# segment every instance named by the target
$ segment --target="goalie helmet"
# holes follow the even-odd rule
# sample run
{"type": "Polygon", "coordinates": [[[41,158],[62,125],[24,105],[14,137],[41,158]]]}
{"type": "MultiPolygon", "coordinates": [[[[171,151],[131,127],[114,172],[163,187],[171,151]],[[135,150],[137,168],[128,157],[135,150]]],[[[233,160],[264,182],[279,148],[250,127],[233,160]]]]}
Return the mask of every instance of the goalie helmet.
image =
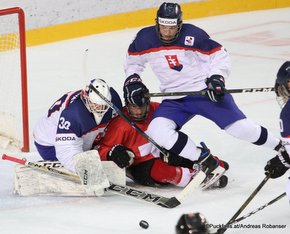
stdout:
{"type": "Polygon", "coordinates": [[[89,82],[89,84],[82,90],[81,94],[81,98],[84,104],[89,111],[94,114],[95,117],[102,118],[103,116],[106,112],[109,106],[108,106],[107,102],[100,97],[90,86],[91,85],[107,99],[111,102],[111,95],[109,86],[108,86],[104,80],[100,79],[94,79],[89,82]]]}
{"type": "Polygon", "coordinates": [[[170,3],[164,2],[160,7],[157,12],[156,23],[156,28],[159,38],[163,43],[168,44],[174,42],[177,38],[180,32],[182,25],[182,13],[180,5],[176,3],[170,3]],[[173,38],[170,40],[165,40],[162,36],[160,32],[160,25],[171,26],[177,26],[177,31],[173,38]]]}
{"type": "Polygon", "coordinates": [[[178,221],[178,222],[176,226],[176,234],[209,234],[209,231],[208,224],[204,216],[199,213],[189,213],[187,214],[183,214],[178,221]]]}
{"type": "Polygon", "coordinates": [[[287,61],[280,67],[278,71],[277,76],[275,83],[275,91],[277,96],[277,100],[280,105],[282,106],[288,101],[290,94],[290,82],[288,86],[288,82],[290,81],[290,61],[287,61]]]}

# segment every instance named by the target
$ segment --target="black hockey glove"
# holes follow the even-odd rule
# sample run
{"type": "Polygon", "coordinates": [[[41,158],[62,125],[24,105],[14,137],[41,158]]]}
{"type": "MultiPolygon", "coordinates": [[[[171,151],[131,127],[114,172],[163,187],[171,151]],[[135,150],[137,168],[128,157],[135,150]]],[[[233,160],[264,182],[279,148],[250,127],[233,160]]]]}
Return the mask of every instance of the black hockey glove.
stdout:
{"type": "Polygon", "coordinates": [[[172,166],[178,166],[187,168],[192,169],[194,162],[188,159],[171,152],[167,151],[166,155],[165,155],[162,153],[160,153],[160,158],[165,162],[172,166]]]}
{"type": "Polygon", "coordinates": [[[149,92],[149,91],[146,86],[142,83],[142,80],[138,74],[134,73],[135,74],[130,75],[125,81],[123,89],[124,97],[126,105],[129,104],[137,105],[138,106],[142,106],[148,102],[149,102],[149,97],[146,97],[146,96],[149,92]]]}
{"type": "Polygon", "coordinates": [[[290,159],[288,154],[286,150],[284,149],[280,151],[277,156],[276,156],[267,162],[267,164],[264,169],[265,170],[265,174],[268,175],[270,172],[270,178],[277,178],[283,176],[285,173],[290,167],[290,159]]]}
{"type": "Polygon", "coordinates": [[[129,167],[133,162],[135,157],[134,153],[128,148],[122,145],[119,144],[112,147],[107,156],[107,159],[111,161],[113,161],[121,168],[129,167]]]}
{"type": "Polygon", "coordinates": [[[207,87],[208,85],[207,95],[211,101],[215,102],[219,102],[223,101],[225,90],[225,86],[224,77],[220,75],[212,75],[211,77],[207,78],[206,83],[207,87]]]}

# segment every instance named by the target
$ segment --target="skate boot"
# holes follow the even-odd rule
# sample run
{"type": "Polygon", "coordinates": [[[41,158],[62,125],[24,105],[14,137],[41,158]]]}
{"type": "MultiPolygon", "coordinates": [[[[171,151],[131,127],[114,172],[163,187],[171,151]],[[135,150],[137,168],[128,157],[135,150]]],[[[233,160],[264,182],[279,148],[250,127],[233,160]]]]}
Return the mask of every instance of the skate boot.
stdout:
{"type": "Polygon", "coordinates": [[[202,189],[213,189],[226,187],[226,186],[228,182],[228,177],[223,174],[229,169],[229,165],[228,163],[224,161],[219,159],[217,156],[213,156],[217,161],[218,159],[219,167],[220,167],[224,168],[224,172],[220,172],[222,173],[218,176],[217,174],[213,173],[209,174],[204,181],[201,186],[202,186],[202,189]],[[214,177],[215,175],[218,179],[217,178],[216,182],[211,182],[212,177],[214,177]]]}
{"type": "Polygon", "coordinates": [[[209,187],[219,180],[219,179],[225,172],[225,171],[229,169],[229,166],[227,162],[221,160],[217,157],[212,155],[209,150],[203,142],[201,142],[201,147],[202,145],[201,151],[202,151],[200,156],[198,162],[201,166],[201,170],[206,174],[206,177],[201,186],[202,189],[205,189],[209,187]]]}
{"type": "Polygon", "coordinates": [[[222,175],[218,180],[211,185],[206,188],[206,190],[218,189],[226,187],[228,183],[228,177],[226,175],[222,175]]]}

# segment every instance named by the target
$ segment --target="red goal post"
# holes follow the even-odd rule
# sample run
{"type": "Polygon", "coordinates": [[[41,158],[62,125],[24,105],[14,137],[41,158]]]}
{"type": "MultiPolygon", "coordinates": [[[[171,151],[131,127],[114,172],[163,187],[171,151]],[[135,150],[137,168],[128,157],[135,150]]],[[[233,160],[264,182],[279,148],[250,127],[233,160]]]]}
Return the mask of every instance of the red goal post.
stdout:
{"type": "Polygon", "coordinates": [[[11,7],[13,8],[0,9],[0,100],[0,136],[4,137],[13,145],[20,147],[23,152],[29,152],[29,132],[28,109],[27,78],[26,50],[25,27],[25,15],[23,10],[19,7],[11,7]]]}

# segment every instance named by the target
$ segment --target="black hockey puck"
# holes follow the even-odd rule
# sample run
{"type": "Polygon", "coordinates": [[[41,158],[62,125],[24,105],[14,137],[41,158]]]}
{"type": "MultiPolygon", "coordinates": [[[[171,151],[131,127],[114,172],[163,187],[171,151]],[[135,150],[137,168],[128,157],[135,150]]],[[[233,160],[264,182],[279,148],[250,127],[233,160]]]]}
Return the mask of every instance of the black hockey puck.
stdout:
{"type": "Polygon", "coordinates": [[[139,222],[139,226],[145,229],[147,229],[149,226],[148,222],[144,220],[142,220],[139,222]]]}
{"type": "Polygon", "coordinates": [[[228,182],[228,177],[226,175],[222,175],[219,179],[219,188],[223,188],[227,186],[228,182]]]}

